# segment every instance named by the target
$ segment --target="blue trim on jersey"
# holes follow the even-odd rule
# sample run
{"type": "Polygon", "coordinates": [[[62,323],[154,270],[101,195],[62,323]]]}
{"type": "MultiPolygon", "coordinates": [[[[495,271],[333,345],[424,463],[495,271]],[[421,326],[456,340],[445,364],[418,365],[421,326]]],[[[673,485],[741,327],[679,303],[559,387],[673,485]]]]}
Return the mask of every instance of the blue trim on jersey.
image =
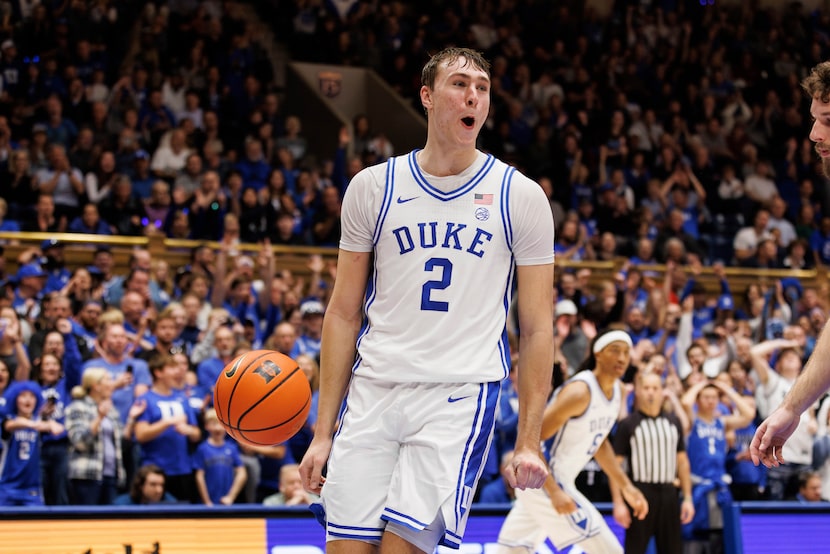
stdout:
{"type": "Polygon", "coordinates": [[[410,169],[413,177],[417,184],[429,195],[441,201],[449,201],[464,195],[469,192],[484,178],[495,163],[496,159],[491,154],[487,154],[487,159],[483,165],[475,175],[466,183],[454,191],[445,192],[431,185],[422,174],[416,159],[416,155],[419,150],[416,149],[409,154],[408,159],[410,169]]]}
{"type": "Polygon", "coordinates": [[[512,178],[516,171],[515,168],[508,166],[502,180],[501,195],[500,210],[508,249],[512,252],[513,236],[512,222],[509,210],[509,194],[512,178]]]}
{"type": "Polygon", "coordinates": [[[326,524],[326,531],[328,535],[339,538],[360,540],[373,539],[381,539],[384,529],[382,528],[363,527],[339,525],[329,522],[326,524]],[[338,531],[331,530],[336,528],[338,531]],[[351,533],[346,531],[353,531],[351,533]]]}
{"type": "MultiPolygon", "coordinates": [[[[501,182],[500,195],[500,215],[505,235],[506,246],[511,253],[511,260],[509,272],[506,281],[503,299],[505,322],[509,321],[509,314],[512,297],[512,288],[516,269],[515,258],[512,254],[513,235],[512,224],[509,212],[509,191],[516,169],[507,165],[501,182]]],[[[502,378],[508,378],[510,365],[510,349],[507,328],[505,324],[501,341],[498,346],[504,372],[502,378]]]]}
{"type": "Polygon", "coordinates": [[[365,535],[345,533],[340,533],[329,530],[327,532],[330,536],[344,539],[359,540],[365,541],[367,539],[375,539],[380,540],[382,536],[382,533],[378,533],[377,535],[365,535]]]}
{"type": "Polygon", "coordinates": [[[379,527],[368,527],[352,526],[340,525],[329,522],[327,525],[330,527],[336,528],[342,530],[362,531],[371,532],[375,532],[382,533],[385,528],[379,527]]]}
{"type": "Polygon", "coordinates": [[[442,540],[441,539],[440,545],[455,549],[459,549],[461,545],[462,538],[457,535],[447,532],[442,540]]]}
{"type": "Polygon", "coordinates": [[[466,443],[456,489],[455,515],[456,519],[456,526],[460,522],[464,510],[465,492],[468,488],[472,491],[484,468],[484,461],[488,452],[494,429],[496,410],[500,388],[499,383],[481,383],[475,416],[469,437],[466,443]]]}
{"type": "Polygon", "coordinates": [[[427,523],[423,523],[412,517],[403,513],[391,509],[387,507],[385,507],[381,516],[381,519],[388,522],[394,522],[415,531],[420,531],[426,528],[428,524],[427,523]]]}
{"type": "Polygon", "coordinates": [[[390,209],[392,202],[394,186],[394,177],[397,158],[393,157],[387,161],[386,179],[384,189],[384,194],[376,223],[375,230],[373,236],[373,245],[376,246],[380,238],[381,229],[390,209]]]}
{"type": "Polygon", "coordinates": [[[502,378],[505,379],[509,376],[510,366],[511,363],[509,354],[510,350],[508,332],[506,326],[503,331],[501,340],[498,345],[499,352],[504,372],[502,378]]]}
{"type": "Polygon", "coordinates": [[[572,420],[568,419],[556,433],[548,440],[552,440],[548,453],[548,457],[549,465],[552,470],[555,456],[557,448],[561,441],[568,424],[572,420]]]}

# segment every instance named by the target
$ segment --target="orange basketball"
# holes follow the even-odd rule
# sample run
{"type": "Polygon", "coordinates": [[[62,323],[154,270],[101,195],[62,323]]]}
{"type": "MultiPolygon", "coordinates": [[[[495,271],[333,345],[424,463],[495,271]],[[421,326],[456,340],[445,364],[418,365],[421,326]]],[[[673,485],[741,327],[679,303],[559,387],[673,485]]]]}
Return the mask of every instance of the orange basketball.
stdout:
{"type": "Polygon", "coordinates": [[[270,446],[284,442],[298,432],[306,421],[311,403],[311,390],[306,376],[294,360],[276,351],[256,350],[241,355],[228,364],[218,376],[214,393],[214,407],[218,417],[230,436],[238,441],[257,446],[270,446]]]}

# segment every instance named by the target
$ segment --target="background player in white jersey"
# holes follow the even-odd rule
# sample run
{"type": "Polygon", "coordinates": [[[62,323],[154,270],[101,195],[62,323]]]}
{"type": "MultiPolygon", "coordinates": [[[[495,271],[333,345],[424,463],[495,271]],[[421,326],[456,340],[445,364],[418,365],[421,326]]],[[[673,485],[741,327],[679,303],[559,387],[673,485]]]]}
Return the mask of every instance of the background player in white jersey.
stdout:
{"type": "Polygon", "coordinates": [[[576,476],[593,456],[613,484],[619,487],[634,516],[641,520],[648,514],[648,505],[643,495],[631,482],[620,466],[607,438],[619,415],[622,396],[619,380],[629,365],[632,342],[626,331],[612,330],[597,336],[592,347],[593,361],[586,364],[592,371],[581,371],[559,388],[545,411],[542,432],[544,439],[553,438],[549,459],[551,473],[542,490],[517,491],[515,502],[499,532],[497,554],[534,552],[548,537],[559,550],[575,544],[588,554],[604,554],[623,553],[623,548],[596,508],[575,486],[576,476]]]}
{"type": "Polygon", "coordinates": [[[541,487],[548,473],[540,454],[541,420],[549,390],[552,364],[553,221],[542,188],[512,168],[475,148],[477,136],[487,117],[490,103],[489,64],[478,52],[451,47],[436,54],[424,67],[420,97],[429,121],[425,148],[359,172],[349,185],[344,197],[337,277],[323,326],[318,420],[315,435],[300,466],[305,489],[321,495],[321,503],[311,507],[326,524],[328,552],[432,552],[437,544],[460,547],[469,510],[492,437],[500,381],[508,375],[510,355],[505,328],[515,276],[520,327],[519,425],[509,484],[521,489],[541,487]],[[337,426],[344,396],[347,403],[337,426]]]}

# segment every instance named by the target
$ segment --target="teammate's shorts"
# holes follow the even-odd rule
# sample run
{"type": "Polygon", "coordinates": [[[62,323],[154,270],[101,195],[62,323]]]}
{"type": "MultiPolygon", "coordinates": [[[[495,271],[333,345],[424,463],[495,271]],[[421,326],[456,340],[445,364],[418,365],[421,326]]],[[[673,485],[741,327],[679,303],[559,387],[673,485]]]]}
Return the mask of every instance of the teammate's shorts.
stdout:
{"type": "Polygon", "coordinates": [[[327,540],[357,540],[378,544],[388,522],[417,531],[443,519],[444,528],[438,543],[456,549],[461,543],[475,489],[486,459],[492,437],[499,391],[499,383],[448,384],[444,383],[390,383],[354,376],[350,386],[340,428],[334,440],[320,502],[323,510],[313,507],[318,516],[325,516],[327,540]]]}
{"type": "Polygon", "coordinates": [[[507,547],[524,548],[529,552],[534,552],[548,537],[559,551],[593,537],[606,540],[607,546],[601,549],[603,553],[623,552],[619,541],[606,524],[602,516],[589,500],[572,484],[561,484],[562,488],[576,503],[578,508],[574,513],[563,515],[557,513],[547,493],[542,489],[516,490],[516,500],[504,522],[498,537],[498,543],[507,547]]]}

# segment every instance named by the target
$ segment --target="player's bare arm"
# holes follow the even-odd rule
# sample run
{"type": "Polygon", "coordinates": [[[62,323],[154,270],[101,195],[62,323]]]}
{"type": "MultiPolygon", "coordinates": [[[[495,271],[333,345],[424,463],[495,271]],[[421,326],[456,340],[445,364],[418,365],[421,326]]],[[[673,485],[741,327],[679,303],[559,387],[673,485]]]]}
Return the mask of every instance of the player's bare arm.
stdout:
{"type": "Polygon", "coordinates": [[[355,344],[363,318],[362,306],[369,270],[371,253],[360,253],[341,250],[338,257],[338,271],[333,290],[324,319],[321,353],[318,420],[313,440],[300,465],[304,489],[319,495],[323,483],[322,470],[328,458],[331,448],[332,436],[336,428],[337,418],[348,384],[355,355],[355,344]]]}
{"type": "Polygon", "coordinates": [[[750,454],[754,464],[762,463],[767,467],[776,467],[785,461],[782,454],[783,446],[798,426],[801,414],[819,398],[830,386],[830,370],[823,364],[830,354],[830,334],[825,326],[816,342],[816,346],[799,377],[782,402],[758,428],[750,444],[750,454]]]}
{"type": "Polygon", "coordinates": [[[620,465],[607,436],[595,454],[594,458],[612,483],[617,487],[621,495],[631,508],[634,516],[641,520],[645,518],[648,512],[648,503],[640,490],[635,487],[620,465]]]}
{"type": "Polygon", "coordinates": [[[553,264],[522,266],[517,267],[519,320],[522,331],[520,342],[519,383],[519,411],[518,434],[512,463],[514,470],[509,476],[510,485],[520,489],[541,487],[548,476],[547,466],[539,454],[542,415],[549,395],[553,363],[552,326],[553,319],[552,305],[553,264]]]}
{"type": "MultiPolygon", "coordinates": [[[[628,529],[631,523],[631,513],[626,504],[620,489],[614,482],[609,482],[609,488],[611,493],[613,508],[613,518],[623,529],[628,529]]],[[[616,458],[619,465],[623,467],[626,461],[626,457],[617,455],[616,458]]]]}
{"type": "MultiPolygon", "coordinates": [[[[559,431],[568,420],[585,412],[590,402],[590,389],[586,383],[579,381],[565,384],[555,398],[545,409],[542,424],[542,440],[547,440],[559,431]]],[[[567,514],[576,511],[577,507],[572,498],[564,492],[553,477],[549,476],[545,481],[543,488],[550,498],[555,510],[560,514],[567,514]]]]}

